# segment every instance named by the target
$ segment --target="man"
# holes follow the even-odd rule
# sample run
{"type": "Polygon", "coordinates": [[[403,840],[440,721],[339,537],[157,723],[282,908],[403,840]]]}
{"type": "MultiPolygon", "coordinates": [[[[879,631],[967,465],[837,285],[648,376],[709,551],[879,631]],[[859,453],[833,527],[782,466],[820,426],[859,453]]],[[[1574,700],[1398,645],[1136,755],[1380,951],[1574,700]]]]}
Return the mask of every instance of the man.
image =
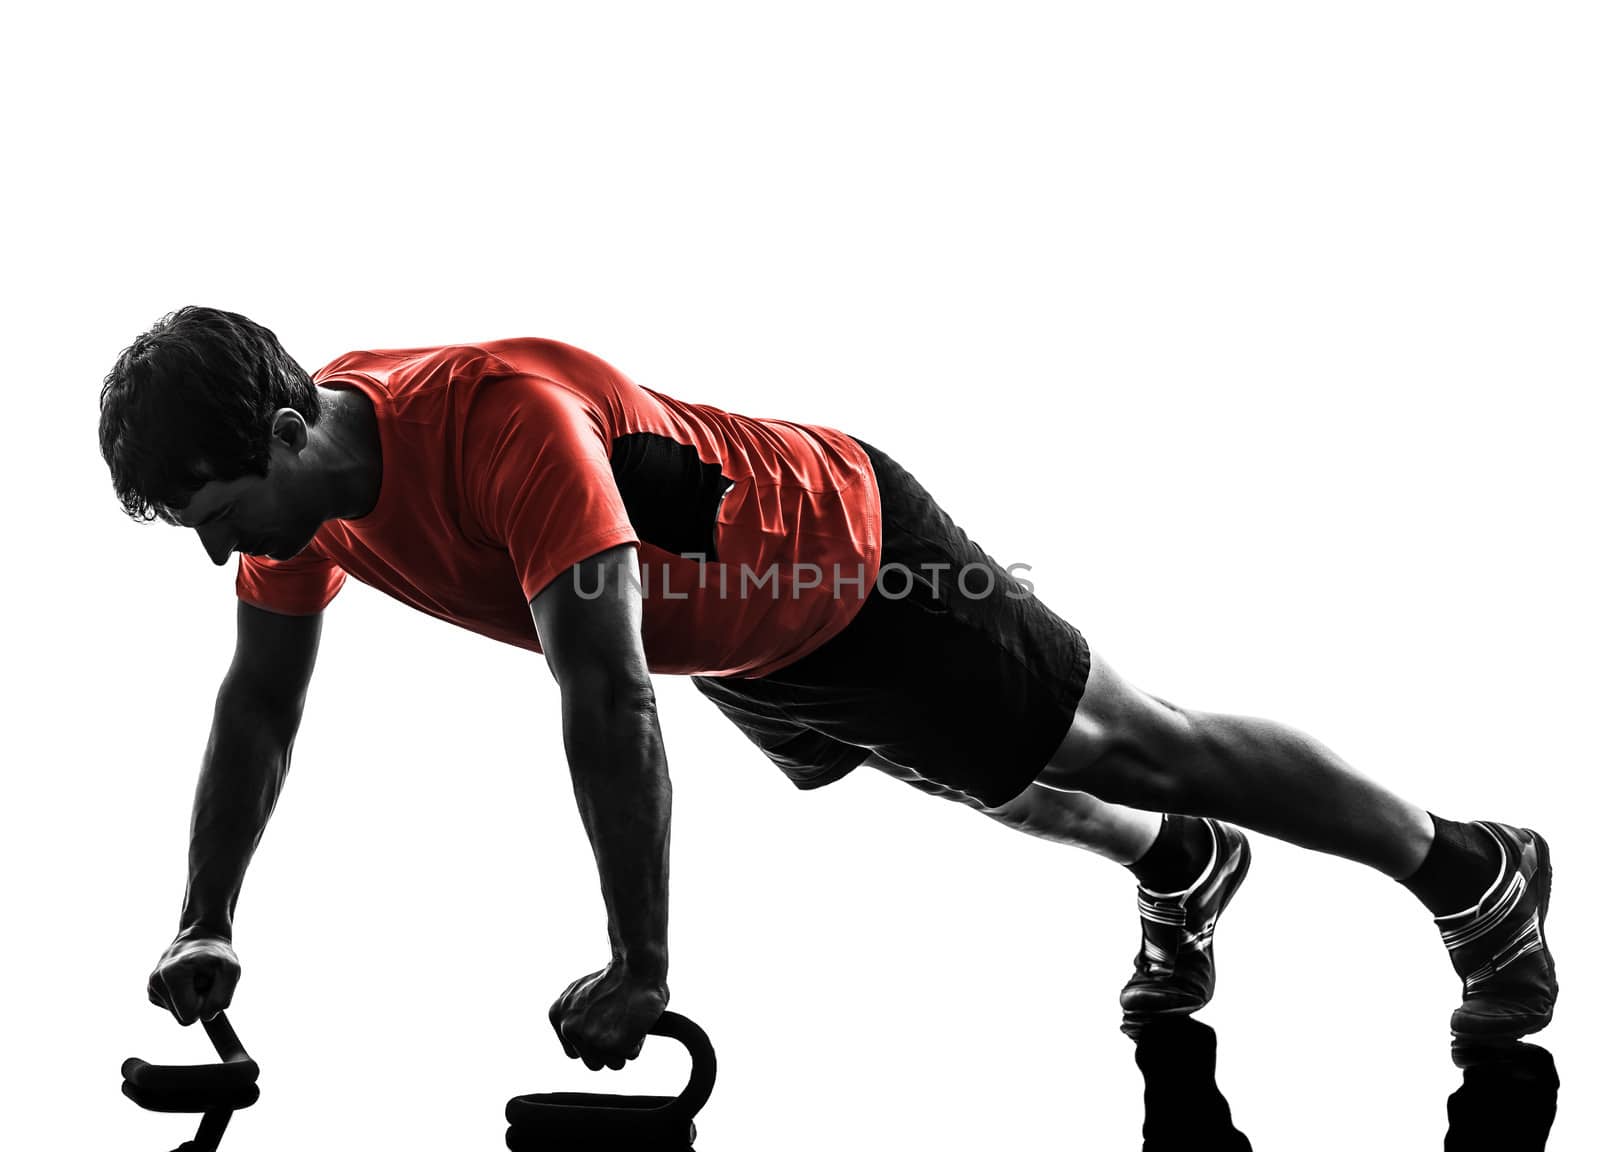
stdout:
{"type": "Polygon", "coordinates": [[[595,1069],[631,1060],[667,1002],[669,783],[650,674],[687,674],[800,789],[824,786],[864,763],[1035,836],[1087,848],[1129,867],[1136,881],[1143,941],[1121,1000],[1129,1030],[1154,1017],[1191,1014],[1213,996],[1212,931],[1250,866],[1244,827],[1373,866],[1406,885],[1435,916],[1464,992],[1450,1025],[1461,1041],[1516,1038],[1549,1023],[1558,988],[1543,930],[1551,878],[1549,847],[1536,832],[1504,824],[1442,820],[1364,779],[1316,741],[1274,722],[1186,710],[1139,691],[963,533],[920,485],[881,450],[831,429],[740,416],[649,392],[588,352],[546,339],[346,354],[309,377],[268,330],[234,313],[188,307],[168,316],[123,352],[101,391],[100,442],[119,498],[130,515],[191,527],[217,565],[239,552],[236,654],[221,687],[194,805],[188,884],[178,934],[150,977],[150,998],[186,1025],[228,1006],[240,971],[230,940],[239,887],[285,778],[326,608],[349,574],[431,615],[545,655],[560,689],[564,743],[608,911],[611,963],[567,987],[550,1016],[566,1052],[595,1069]]]}

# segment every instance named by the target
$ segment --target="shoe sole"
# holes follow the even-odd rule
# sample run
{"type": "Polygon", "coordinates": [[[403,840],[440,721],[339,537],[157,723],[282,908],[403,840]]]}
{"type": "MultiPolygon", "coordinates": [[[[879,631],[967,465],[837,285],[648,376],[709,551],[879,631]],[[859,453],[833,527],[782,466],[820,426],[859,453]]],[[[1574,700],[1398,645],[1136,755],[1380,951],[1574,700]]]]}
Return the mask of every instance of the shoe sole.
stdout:
{"type": "MultiPolygon", "coordinates": [[[[1224,895],[1216,913],[1210,950],[1215,971],[1215,927],[1239,890],[1250,869],[1252,854],[1248,838],[1241,835],[1239,862],[1230,887],[1224,895]]],[[[1183,1006],[1165,1009],[1124,1011],[1124,1033],[1130,1024],[1135,1025],[1157,1020],[1190,1016],[1210,1003],[1215,994],[1213,989],[1213,995],[1200,1003],[1192,1006],[1183,1006]]]]}
{"type": "Polygon", "coordinates": [[[1461,1040],[1477,1043],[1499,1041],[1511,1041],[1540,1031],[1549,1025],[1553,1019],[1554,1003],[1559,990],[1553,957],[1545,930],[1545,922],[1553,884],[1553,872],[1548,844],[1538,832],[1528,829],[1534,840],[1536,856],[1534,882],[1540,886],[1538,913],[1539,930],[1553,992],[1551,1009],[1540,1015],[1521,1018],[1516,1024],[1514,1029],[1485,1027],[1480,1030],[1459,1027],[1452,1017],[1452,1035],[1461,1040]]]}

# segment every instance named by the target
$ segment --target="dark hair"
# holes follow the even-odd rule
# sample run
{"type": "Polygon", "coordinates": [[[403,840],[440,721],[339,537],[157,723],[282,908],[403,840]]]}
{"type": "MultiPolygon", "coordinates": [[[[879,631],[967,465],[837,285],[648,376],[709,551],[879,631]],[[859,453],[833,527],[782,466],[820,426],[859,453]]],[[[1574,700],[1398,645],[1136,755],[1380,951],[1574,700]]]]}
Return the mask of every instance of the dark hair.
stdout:
{"type": "Polygon", "coordinates": [[[268,422],[273,411],[292,406],[312,425],[320,416],[319,392],[304,369],[284,351],[274,333],[239,314],[191,305],[167,315],[124,350],[105,379],[100,398],[99,444],[124,511],[137,520],[176,523],[169,510],[181,506],[209,479],[232,480],[246,474],[266,476],[270,457],[268,422]],[[200,473],[202,463],[210,468],[210,475],[200,473]]]}

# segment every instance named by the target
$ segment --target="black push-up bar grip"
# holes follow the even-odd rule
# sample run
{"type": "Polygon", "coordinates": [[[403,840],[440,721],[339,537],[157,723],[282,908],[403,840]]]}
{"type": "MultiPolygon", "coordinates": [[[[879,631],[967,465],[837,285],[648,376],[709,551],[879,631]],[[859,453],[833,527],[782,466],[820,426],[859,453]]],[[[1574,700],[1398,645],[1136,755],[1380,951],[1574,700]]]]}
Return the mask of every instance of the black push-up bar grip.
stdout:
{"type": "Polygon", "coordinates": [[[688,1083],[678,1097],[640,1096],[575,1092],[538,1093],[516,1097],[507,1103],[505,1114],[510,1126],[506,1134],[507,1147],[514,1152],[576,1148],[614,1148],[643,1152],[689,1149],[695,1137],[694,1117],[708,1100],[716,1077],[716,1055],[705,1032],[683,1015],[665,1011],[649,1034],[667,1036],[684,1044],[691,1054],[692,1068],[688,1083]]]}
{"type": "Polygon", "coordinates": [[[201,1023],[222,1062],[195,1066],[155,1065],[134,1056],[122,1064],[122,1092],[141,1107],[151,1111],[205,1114],[194,1139],[181,1146],[178,1152],[214,1152],[233,1111],[250,1106],[259,1099],[258,1065],[246,1052],[223,1012],[201,1023]]]}

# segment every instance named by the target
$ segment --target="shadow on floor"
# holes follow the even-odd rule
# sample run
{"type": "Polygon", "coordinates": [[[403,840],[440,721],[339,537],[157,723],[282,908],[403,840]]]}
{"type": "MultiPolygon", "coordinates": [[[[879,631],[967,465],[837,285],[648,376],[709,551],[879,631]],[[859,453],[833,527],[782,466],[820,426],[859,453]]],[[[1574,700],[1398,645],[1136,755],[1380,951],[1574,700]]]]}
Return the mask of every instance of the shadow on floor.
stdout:
{"type": "Polygon", "coordinates": [[[1447,1100],[1448,1132],[1444,1144],[1445,1152],[1475,1152],[1492,1149],[1496,1152],[1542,1152],[1556,1113],[1560,1081],[1551,1053],[1535,1044],[1521,1043],[1473,1047],[1457,1045],[1451,1055],[1462,1072],[1462,1084],[1447,1100]]]}
{"type": "MultiPolygon", "coordinates": [[[[1126,1025],[1124,1029],[1135,1041],[1135,1059],[1144,1080],[1143,1152],[1250,1152],[1252,1144],[1234,1123],[1229,1103],[1216,1083],[1217,1034],[1210,1027],[1188,1016],[1126,1025]]],[[[1532,1043],[1510,1043],[1478,1046],[1454,1046],[1450,1056],[1462,1072],[1462,1084],[1446,1100],[1448,1128],[1443,1145],[1445,1152],[1543,1152],[1556,1112],[1559,1079],[1551,1053],[1532,1043]]],[[[1371,1147],[1383,1148],[1382,1132],[1370,1133],[1371,1147]]]]}

